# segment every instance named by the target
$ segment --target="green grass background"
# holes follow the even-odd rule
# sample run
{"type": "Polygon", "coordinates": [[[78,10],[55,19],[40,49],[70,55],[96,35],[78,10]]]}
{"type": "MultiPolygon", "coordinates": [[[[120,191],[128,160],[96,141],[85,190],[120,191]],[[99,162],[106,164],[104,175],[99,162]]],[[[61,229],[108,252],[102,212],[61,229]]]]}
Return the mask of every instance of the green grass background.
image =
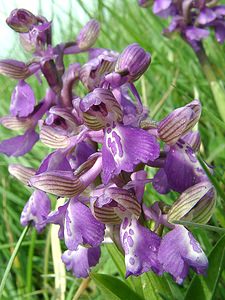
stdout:
{"type": "MultiPolygon", "coordinates": [[[[135,0],[99,1],[85,1],[77,0],[82,16],[73,9],[63,10],[63,6],[59,5],[59,1],[52,1],[50,6],[53,25],[57,30],[53,31],[55,43],[61,41],[73,40],[81,25],[89,18],[97,18],[101,23],[101,34],[95,46],[109,48],[120,52],[130,43],[137,42],[144,48],[152,54],[152,64],[146,73],[137,83],[137,87],[145,104],[149,107],[152,117],[156,120],[160,120],[169,112],[178,107],[186,104],[195,98],[200,98],[203,108],[203,112],[198,126],[202,137],[201,156],[210,164],[215,165],[215,173],[214,177],[219,187],[224,191],[225,177],[225,125],[222,121],[217,110],[210,88],[201,70],[198,60],[190,47],[183,42],[179,36],[174,35],[172,39],[167,39],[160,34],[167,22],[156,17],[151,13],[151,9],[140,9],[135,0]]],[[[88,284],[88,288],[82,292],[80,299],[108,299],[93,279],[89,282],[76,279],[68,272],[66,278],[66,294],[59,296],[55,287],[55,276],[48,228],[44,233],[37,235],[34,230],[30,230],[16,257],[4,290],[3,299],[65,299],[75,299],[78,288],[88,284]]],[[[49,150],[38,141],[32,152],[21,158],[11,158],[1,155],[0,162],[0,191],[1,195],[0,206],[0,277],[1,279],[16,243],[23,229],[19,221],[21,212],[31,193],[30,189],[23,186],[8,174],[7,167],[9,163],[18,162],[27,166],[37,167],[49,150]]],[[[208,55],[218,79],[224,83],[225,77],[225,45],[219,45],[212,34],[204,43],[208,55]]],[[[0,76],[0,116],[7,115],[12,90],[16,84],[16,81],[0,76]]],[[[101,264],[95,270],[101,273],[113,275],[124,281],[124,277],[120,273],[114,261],[110,256],[106,246],[102,246],[101,264]]],[[[193,230],[207,255],[221,236],[217,233],[198,228],[193,230]]],[[[216,210],[210,222],[212,226],[225,227],[225,200],[218,193],[216,210]]],[[[157,195],[149,185],[145,193],[146,201],[152,202],[160,199],[170,202],[174,195],[162,196],[157,195]]],[[[213,299],[225,299],[225,272],[223,269],[213,299]]],[[[15,34],[15,42],[8,56],[28,60],[29,56],[22,51],[18,44],[18,39],[15,34]]],[[[176,288],[169,276],[166,277],[172,288],[176,289],[177,299],[183,299],[193,272],[182,287],[176,288]]],[[[39,86],[35,79],[28,79],[39,101],[44,94],[44,88],[39,86]]],[[[79,55],[66,58],[66,64],[77,61],[85,62],[86,55],[79,55]]],[[[12,132],[1,127],[1,140],[8,138],[12,132]]],[[[45,9],[44,3],[40,2],[39,9],[41,14],[45,15],[45,9]]],[[[164,299],[158,294],[159,299],[164,299]]],[[[220,268],[224,269],[224,263],[220,268]]]]}

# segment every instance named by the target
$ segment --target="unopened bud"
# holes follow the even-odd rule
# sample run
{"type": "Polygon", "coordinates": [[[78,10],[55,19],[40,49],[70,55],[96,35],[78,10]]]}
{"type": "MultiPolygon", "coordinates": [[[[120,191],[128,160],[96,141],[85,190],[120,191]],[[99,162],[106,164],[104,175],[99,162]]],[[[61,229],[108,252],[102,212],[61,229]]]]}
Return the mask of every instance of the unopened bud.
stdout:
{"type": "Polygon", "coordinates": [[[86,23],[85,25],[81,30],[78,35],[76,40],[78,47],[82,50],[86,50],[93,46],[97,39],[99,34],[100,29],[100,25],[99,22],[93,19],[86,23]]]}
{"type": "Polygon", "coordinates": [[[191,130],[198,121],[200,117],[201,111],[201,105],[199,101],[198,100],[194,100],[189,104],[183,107],[176,109],[160,122],[158,126],[158,132],[160,139],[169,145],[171,145],[175,144],[178,140],[180,138],[191,130]]]}
{"type": "Polygon", "coordinates": [[[150,53],[147,52],[136,43],[134,43],[125,48],[121,54],[120,54],[116,64],[115,71],[120,74],[128,77],[128,80],[132,82],[138,79],[147,69],[151,61],[151,57],[150,53]]]}
{"type": "Polygon", "coordinates": [[[6,20],[7,25],[17,32],[22,33],[28,32],[31,28],[32,26],[38,23],[38,21],[35,15],[34,15],[29,11],[25,9],[14,9],[10,14],[10,15],[6,20]]]}

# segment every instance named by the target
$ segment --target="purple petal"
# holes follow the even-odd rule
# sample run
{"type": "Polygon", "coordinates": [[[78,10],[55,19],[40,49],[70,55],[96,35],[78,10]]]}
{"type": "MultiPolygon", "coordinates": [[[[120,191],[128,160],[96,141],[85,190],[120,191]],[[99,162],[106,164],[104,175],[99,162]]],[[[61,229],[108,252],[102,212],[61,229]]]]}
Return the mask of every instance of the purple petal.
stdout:
{"type": "Polygon", "coordinates": [[[29,84],[22,80],[21,79],[15,88],[12,94],[10,108],[10,112],[12,116],[25,117],[26,117],[33,112],[35,104],[35,96],[33,91],[29,84]]]}
{"type": "Polygon", "coordinates": [[[62,260],[66,266],[67,271],[71,270],[74,276],[78,278],[82,277],[83,278],[88,277],[90,270],[91,267],[96,265],[98,263],[100,256],[100,247],[91,248],[87,248],[80,246],[79,246],[77,250],[72,251],[68,250],[64,252],[62,256],[62,260]]]}
{"type": "Polygon", "coordinates": [[[141,162],[145,163],[149,160],[154,161],[159,155],[160,148],[157,142],[156,138],[147,132],[141,129],[128,126],[124,126],[117,124],[116,126],[107,128],[105,134],[105,140],[102,148],[103,172],[103,181],[106,185],[110,179],[113,175],[117,175],[123,170],[127,172],[132,172],[135,166],[141,162]]]}
{"type": "Polygon", "coordinates": [[[98,37],[100,29],[100,25],[98,21],[94,19],[90,19],[80,31],[78,35],[76,40],[78,47],[82,50],[86,50],[90,48],[90,47],[94,45],[98,37]]]}
{"type": "Polygon", "coordinates": [[[224,44],[225,38],[225,21],[223,20],[224,21],[220,21],[216,22],[215,27],[214,25],[215,29],[215,33],[217,41],[222,44],[223,42],[224,44]]]}
{"type": "Polygon", "coordinates": [[[190,27],[185,30],[185,34],[186,38],[190,41],[199,41],[207,37],[208,37],[209,33],[210,32],[206,29],[198,28],[194,27],[190,27]]]}
{"type": "Polygon", "coordinates": [[[22,225],[22,226],[26,226],[31,222],[38,232],[40,232],[45,228],[46,224],[46,220],[51,208],[51,204],[50,200],[46,194],[44,192],[35,190],[33,193],[26,204],[22,212],[20,221],[22,225]]]}
{"type": "Polygon", "coordinates": [[[187,229],[184,226],[178,225],[175,228],[164,236],[160,245],[158,255],[159,260],[163,267],[164,271],[169,273],[173,276],[177,283],[181,284],[187,275],[190,267],[191,267],[199,274],[204,274],[207,269],[208,265],[208,261],[206,256],[198,243],[187,229]]]}
{"type": "Polygon", "coordinates": [[[34,145],[38,140],[39,139],[39,135],[33,130],[27,130],[24,135],[20,135],[0,142],[0,153],[4,153],[8,156],[13,156],[15,157],[22,156],[31,150],[34,145]]]}
{"type": "Polygon", "coordinates": [[[59,238],[62,239],[64,238],[64,224],[66,212],[69,204],[69,201],[68,201],[65,203],[61,206],[60,205],[56,211],[54,211],[50,212],[48,216],[47,215],[46,223],[54,224],[58,224],[60,226],[58,234],[59,238]]]}
{"type": "Polygon", "coordinates": [[[126,276],[127,277],[131,275],[139,275],[150,270],[151,269],[155,272],[161,274],[161,267],[157,257],[158,253],[158,249],[160,244],[160,237],[155,234],[148,229],[140,225],[136,219],[131,219],[125,218],[121,225],[120,232],[120,238],[122,246],[125,252],[126,276]]]}
{"type": "Polygon", "coordinates": [[[66,157],[67,153],[60,150],[57,150],[52,153],[49,154],[42,162],[39,168],[36,173],[36,175],[40,174],[47,171],[55,171],[59,170],[64,171],[72,171],[71,167],[67,158],[66,157]]]}
{"type": "Polygon", "coordinates": [[[167,153],[167,157],[165,163],[164,170],[167,176],[168,183],[171,189],[181,193],[191,186],[203,180],[207,180],[207,176],[199,163],[195,154],[191,147],[183,141],[180,140],[177,144],[171,147],[169,152],[167,153]]]}
{"type": "Polygon", "coordinates": [[[96,220],[92,214],[90,209],[85,205],[79,202],[75,198],[71,199],[66,213],[65,220],[65,226],[64,230],[65,244],[69,250],[76,250],[79,244],[86,245],[86,244],[95,247],[99,245],[103,240],[104,238],[104,232],[105,228],[104,224],[103,224],[96,220]]]}
{"type": "Polygon", "coordinates": [[[164,170],[165,169],[159,169],[157,173],[155,175],[152,183],[155,190],[161,194],[167,194],[170,190],[170,185],[169,187],[167,176],[164,170]]]}
{"type": "Polygon", "coordinates": [[[202,9],[197,19],[197,22],[202,25],[204,25],[211,22],[217,18],[216,14],[212,9],[205,7],[206,8],[202,9]]]}
{"type": "Polygon", "coordinates": [[[170,9],[171,11],[172,0],[155,0],[153,6],[153,13],[158,15],[164,18],[167,18],[171,13],[170,9]]]}

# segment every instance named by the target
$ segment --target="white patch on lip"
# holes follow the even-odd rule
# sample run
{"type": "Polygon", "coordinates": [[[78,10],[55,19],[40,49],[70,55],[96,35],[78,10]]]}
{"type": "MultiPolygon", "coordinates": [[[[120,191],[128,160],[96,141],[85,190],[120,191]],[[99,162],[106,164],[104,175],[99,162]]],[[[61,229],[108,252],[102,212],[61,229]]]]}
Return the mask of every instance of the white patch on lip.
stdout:
{"type": "Polygon", "coordinates": [[[123,147],[123,140],[124,140],[121,133],[120,132],[117,128],[109,128],[112,130],[108,133],[106,130],[107,134],[106,140],[107,139],[106,145],[108,149],[114,158],[115,162],[120,165],[125,159],[126,157],[123,147]],[[113,142],[116,148],[116,154],[114,154],[111,148],[108,143],[109,143],[109,140],[113,145],[113,142]],[[121,144],[119,145],[117,140],[113,135],[114,132],[120,139],[119,143],[121,144]],[[122,155],[120,155],[121,150],[123,151],[122,155]]]}

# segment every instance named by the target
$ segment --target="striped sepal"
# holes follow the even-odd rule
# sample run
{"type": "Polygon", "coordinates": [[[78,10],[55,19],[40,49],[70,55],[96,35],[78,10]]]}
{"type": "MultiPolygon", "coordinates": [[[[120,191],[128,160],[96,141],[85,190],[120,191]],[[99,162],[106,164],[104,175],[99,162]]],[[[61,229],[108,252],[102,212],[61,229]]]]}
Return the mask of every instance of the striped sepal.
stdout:
{"type": "Polygon", "coordinates": [[[76,196],[82,192],[84,191],[85,187],[79,179],[78,177],[74,176],[72,172],[66,171],[48,171],[50,172],[45,172],[41,174],[33,176],[30,180],[30,184],[34,187],[48,193],[53,194],[57,196],[70,198],[76,196]]]}
{"type": "Polygon", "coordinates": [[[24,79],[30,76],[31,75],[30,71],[28,67],[25,63],[19,61],[8,59],[3,59],[5,60],[0,60],[0,74],[2,74],[11,78],[19,80],[22,79],[24,79]]]}
{"type": "Polygon", "coordinates": [[[93,211],[92,209],[94,215],[96,219],[105,224],[117,224],[121,223],[121,219],[114,210],[114,208],[108,207],[103,207],[99,208],[95,206],[94,205],[93,211]]]}
{"type": "Polygon", "coordinates": [[[69,145],[70,141],[68,137],[68,136],[62,134],[62,132],[52,127],[43,125],[41,128],[40,135],[40,140],[46,145],[52,148],[58,149],[61,148],[65,148],[69,145]]]}
{"type": "Polygon", "coordinates": [[[10,129],[11,130],[24,130],[24,131],[30,128],[31,128],[33,121],[32,123],[32,119],[28,118],[20,118],[12,116],[5,116],[0,119],[0,124],[1,124],[6,128],[10,129]]]}
{"type": "MultiPolygon", "coordinates": [[[[205,181],[194,185],[183,192],[178,199],[172,206],[168,214],[168,221],[171,222],[180,220],[186,218],[184,219],[192,220],[192,218],[195,214],[195,209],[199,206],[201,208],[205,207],[205,204],[202,203],[205,202],[209,203],[209,196],[212,192],[213,187],[212,186],[210,182],[205,181]]],[[[197,217],[199,214],[199,209],[197,209],[197,217]]]]}
{"type": "Polygon", "coordinates": [[[177,109],[169,115],[163,120],[159,123],[158,132],[160,139],[166,143],[166,144],[171,145],[175,144],[179,138],[183,135],[183,133],[185,130],[192,115],[192,110],[189,108],[181,108],[177,109]]]}
{"type": "Polygon", "coordinates": [[[36,170],[32,168],[23,166],[18,164],[10,164],[8,168],[9,173],[23,183],[23,184],[28,185],[28,182],[31,177],[35,175],[36,170]]]}

